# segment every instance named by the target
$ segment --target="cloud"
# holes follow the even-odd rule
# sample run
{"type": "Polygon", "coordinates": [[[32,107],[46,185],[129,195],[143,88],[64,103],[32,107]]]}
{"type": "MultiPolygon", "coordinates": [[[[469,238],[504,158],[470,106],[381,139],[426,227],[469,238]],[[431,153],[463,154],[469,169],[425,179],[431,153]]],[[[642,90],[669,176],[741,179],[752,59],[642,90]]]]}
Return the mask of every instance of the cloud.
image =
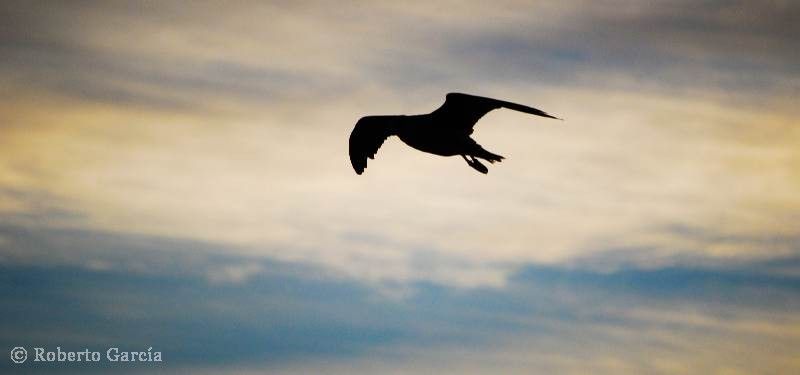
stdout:
{"type": "Polygon", "coordinates": [[[449,279],[462,285],[499,284],[511,264],[529,262],[568,263],[611,248],[649,248],[662,259],[671,259],[670,253],[717,257],[723,261],[732,257],[777,257],[797,250],[770,243],[769,237],[793,238],[797,229],[788,224],[796,211],[795,137],[785,133],[780,141],[755,143],[730,133],[728,129],[745,128],[754,114],[739,120],[716,107],[687,109],[677,103],[629,96],[604,98],[597,94],[583,94],[576,101],[572,119],[563,124],[532,123],[511,113],[490,114],[476,135],[487,148],[504,152],[510,158],[493,170],[492,179],[476,180],[458,160],[438,159],[407,151],[395,140],[388,141],[369,176],[354,180],[343,148],[347,113],[337,115],[336,126],[297,127],[228,123],[143,112],[54,105],[56,115],[42,114],[32,108],[16,107],[17,123],[48,124],[34,131],[21,127],[6,132],[2,178],[12,191],[28,193],[5,195],[7,220],[26,218],[28,225],[96,229],[228,243],[244,254],[283,257],[287,260],[323,263],[375,280],[449,279]],[[675,224],[717,234],[710,237],[689,237],[668,229],[675,224]],[[363,243],[347,236],[352,232],[385,239],[379,243],[363,243]],[[425,268],[414,266],[413,258],[442,260],[425,268]],[[675,111],[687,112],[681,125],[667,120],[675,111]],[[603,107],[609,108],[602,126],[592,125],[603,107]],[[764,238],[761,242],[727,240],[723,238],[764,238]],[[81,137],[75,137],[74,121],[80,121],[81,137]],[[430,180],[436,172],[447,178],[430,180]],[[633,104],[635,109],[618,109],[633,104]]]}
{"type": "MultiPolygon", "coordinates": [[[[677,1],[657,3],[572,1],[382,4],[162,2],[3,2],[0,6],[0,271],[0,346],[147,347],[165,351],[164,368],[126,368],[132,372],[280,373],[530,373],[532,369],[553,373],[797,372],[799,267],[800,137],[797,120],[799,6],[791,2],[677,1]],[[509,157],[486,176],[477,176],[458,159],[433,157],[409,150],[396,139],[388,139],[368,173],[355,177],[346,156],[347,134],[360,115],[426,113],[439,105],[448,91],[466,91],[533,105],[568,119],[551,123],[507,111],[492,112],[476,128],[475,138],[488,149],[509,157]]],[[[85,373],[84,367],[58,370],[85,373]]]]}
{"type": "MultiPolygon", "coordinates": [[[[447,372],[526,372],[539,365],[557,372],[588,370],[610,373],[623,368],[630,372],[667,371],[662,366],[682,366],[685,371],[718,370],[725,366],[738,371],[764,369],[764,364],[777,371],[791,371],[800,334],[796,329],[800,282],[797,276],[762,273],[760,264],[748,263],[725,269],[710,268],[668,267],[645,270],[630,268],[606,273],[554,266],[524,265],[516,269],[503,287],[454,288],[446,284],[417,282],[400,299],[358,279],[343,277],[334,270],[272,259],[213,255],[204,251],[201,243],[94,232],[49,231],[31,234],[6,227],[3,234],[14,248],[28,242],[26,250],[46,252],[52,258],[67,256],[76,261],[72,266],[56,261],[24,265],[18,262],[4,263],[0,291],[3,297],[2,346],[58,346],[63,348],[148,347],[163,351],[165,360],[158,371],[262,371],[297,372],[319,367],[341,372],[346,368],[357,373],[400,367],[410,372],[438,369],[447,372]],[[233,283],[210,282],[205,271],[224,269],[226,264],[260,270],[233,283]],[[48,313],[52,305],[60,305],[58,316],[48,313]],[[735,356],[741,349],[751,353],[745,358],[735,356]],[[444,357],[454,367],[440,368],[444,357]],[[648,352],[653,361],[640,361],[648,352]],[[90,257],[95,263],[80,265],[90,257]],[[104,268],[91,266],[104,261],[104,268]]],[[[84,366],[63,371],[108,371],[104,366],[84,366]]],[[[132,372],[151,372],[152,367],[130,366],[132,372]]]]}
{"type": "Polygon", "coordinates": [[[144,105],[150,107],[192,110],[254,106],[258,100],[331,98],[367,90],[415,92],[427,96],[445,86],[472,90],[524,85],[575,85],[630,90],[658,88],[673,93],[712,91],[727,97],[752,99],[767,104],[798,89],[794,31],[798,7],[790,3],[706,2],[699,4],[681,1],[653,4],[624,1],[600,4],[582,1],[569,1],[556,4],[507,2],[490,5],[436,4],[344,6],[333,12],[321,3],[287,5],[240,3],[219,12],[212,3],[198,3],[189,8],[170,2],[155,6],[89,2],[69,7],[54,4],[10,3],[3,9],[6,61],[2,66],[6,77],[16,77],[15,85],[37,86],[90,100],[144,105]],[[737,95],[724,94],[734,88],[737,95]]]}
{"type": "Polygon", "coordinates": [[[741,2],[647,4],[570,1],[553,3],[346,5],[333,10],[326,4],[235,4],[221,12],[214,3],[146,5],[108,2],[71,5],[9,2],[3,9],[2,80],[8,83],[0,113],[3,136],[0,140],[0,209],[5,220],[37,227],[93,229],[228,244],[242,254],[321,264],[377,282],[448,281],[462,286],[501,285],[514,264],[576,264],[612,249],[647,249],[638,261],[645,265],[652,256],[662,265],[684,259],[719,261],[784,257],[797,251],[781,240],[798,236],[791,224],[800,205],[795,105],[785,105],[796,87],[793,5],[779,2],[757,5],[741,2]],[[370,174],[353,179],[345,152],[346,137],[355,119],[366,113],[421,113],[437,107],[446,92],[460,89],[540,106],[569,120],[556,125],[505,112],[491,113],[476,130],[476,138],[488,148],[510,157],[480,181],[457,160],[433,158],[406,150],[395,139],[386,142],[370,174]],[[687,236],[669,230],[670,224],[693,228],[715,236],[687,236]],[[385,239],[378,244],[352,240],[351,233],[385,239]]]}
{"type": "Polygon", "coordinates": [[[239,265],[227,265],[211,271],[208,276],[210,281],[216,283],[241,283],[254,276],[262,271],[262,267],[256,264],[241,264],[239,265]]]}

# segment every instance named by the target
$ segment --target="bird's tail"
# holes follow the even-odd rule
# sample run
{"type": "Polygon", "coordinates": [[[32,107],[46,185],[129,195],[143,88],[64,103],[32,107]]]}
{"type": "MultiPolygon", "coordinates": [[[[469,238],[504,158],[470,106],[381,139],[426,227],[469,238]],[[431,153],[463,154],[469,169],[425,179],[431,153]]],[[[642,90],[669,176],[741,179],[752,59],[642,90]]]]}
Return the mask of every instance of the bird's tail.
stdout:
{"type": "Polygon", "coordinates": [[[470,154],[475,157],[485,159],[491,163],[500,162],[505,158],[503,156],[495,154],[486,150],[479,146],[479,147],[470,154]]]}

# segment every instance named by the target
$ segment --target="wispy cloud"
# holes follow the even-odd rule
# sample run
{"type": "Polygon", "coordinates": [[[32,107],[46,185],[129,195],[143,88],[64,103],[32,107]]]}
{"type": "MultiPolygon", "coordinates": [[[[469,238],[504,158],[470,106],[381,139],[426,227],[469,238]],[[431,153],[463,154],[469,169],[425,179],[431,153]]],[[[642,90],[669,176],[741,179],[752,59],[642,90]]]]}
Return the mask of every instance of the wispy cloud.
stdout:
{"type": "Polygon", "coordinates": [[[453,277],[467,283],[467,278],[439,269],[421,273],[407,254],[423,251],[450,259],[442,264],[493,264],[484,270],[471,269],[462,275],[493,274],[471,282],[498,282],[513,262],[565,262],[610,248],[636,248],[662,259],[686,253],[722,258],[782,256],[795,251],[782,244],[763,245],[770,237],[793,238],[797,231],[788,226],[800,206],[796,194],[799,133],[791,125],[797,114],[786,103],[786,94],[797,88],[789,19],[797,7],[779,3],[757,7],[744,3],[702,3],[699,8],[674,5],[568,3],[475,5],[443,13],[445,5],[373,6],[346,5],[332,12],[326,4],[235,6],[220,14],[210,2],[187,8],[181,6],[109,3],[63,7],[57,4],[7,5],[3,77],[15,90],[0,112],[5,125],[0,178],[4,185],[0,207],[17,217],[64,211],[46,220],[52,224],[175,236],[277,249],[292,245],[294,252],[255,250],[265,255],[326,262],[354,273],[401,279],[453,277]],[[569,118],[556,126],[505,113],[491,114],[477,130],[484,145],[505,149],[511,158],[486,181],[454,169],[457,163],[408,153],[390,141],[381,151],[376,170],[358,180],[349,175],[343,144],[352,122],[363,113],[425,112],[437,105],[446,90],[467,89],[537,105],[569,118]],[[671,225],[694,227],[719,236],[688,238],[663,229],[671,225]],[[381,244],[359,245],[346,238],[353,230],[389,239],[381,244]],[[397,173],[413,163],[444,174],[444,181],[430,181],[425,174],[397,173]],[[761,244],[721,238],[761,237],[761,244]],[[776,15],[769,22],[752,14],[776,15]]]}
{"type": "MultiPolygon", "coordinates": [[[[2,267],[3,346],[25,345],[94,348],[108,346],[153,347],[163,351],[166,361],[156,367],[161,371],[184,371],[188,368],[210,368],[220,372],[246,370],[296,371],[318,366],[336,371],[368,372],[405,363],[406,372],[441,370],[442,358],[452,358],[450,371],[487,372],[527,372],[534,367],[560,372],[589,368],[606,373],[667,371],[671,368],[752,371],[789,369],[797,354],[795,344],[800,337],[795,314],[800,284],[798,276],[782,276],[753,272],[752,262],[727,269],[671,267],[648,270],[628,269],[607,273],[538,265],[521,265],[502,288],[461,289],[438,283],[415,282],[401,299],[356,280],[339,276],[330,270],[274,260],[215,255],[203,252],[203,247],[224,246],[162,239],[88,232],[48,231],[33,233],[5,226],[2,233],[12,241],[3,246],[42,248],[41,242],[49,243],[48,254],[69,256],[89,251],[108,265],[100,269],[88,265],[14,265],[6,262],[2,267]],[[231,284],[205,278],[204,269],[216,272],[223,265],[247,264],[260,270],[231,284]],[[61,306],[56,320],[44,306],[61,306]],[[135,264],[138,258],[141,269],[119,268],[119,264],[135,264]],[[775,345],[767,352],[759,348],[765,341],[775,345]],[[736,358],[743,349],[751,355],[736,358]]],[[[101,366],[78,369],[105,371],[101,366]]],[[[131,366],[135,370],[147,372],[153,369],[131,366]]]]}

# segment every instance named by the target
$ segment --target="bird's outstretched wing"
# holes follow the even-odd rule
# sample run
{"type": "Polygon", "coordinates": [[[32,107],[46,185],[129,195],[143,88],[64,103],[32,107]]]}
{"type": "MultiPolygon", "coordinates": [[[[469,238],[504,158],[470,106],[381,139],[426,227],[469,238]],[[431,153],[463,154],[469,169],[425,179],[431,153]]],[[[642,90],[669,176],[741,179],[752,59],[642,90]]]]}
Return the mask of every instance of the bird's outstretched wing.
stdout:
{"type": "Polygon", "coordinates": [[[502,108],[506,108],[539,116],[557,119],[558,118],[538,109],[520,104],[489,98],[460,93],[448,93],[446,97],[445,103],[430,114],[441,119],[442,123],[457,127],[471,129],[477,121],[487,113],[495,109],[502,108]]]}
{"type": "Polygon", "coordinates": [[[362,174],[367,165],[367,158],[373,159],[376,153],[386,139],[390,136],[395,134],[395,130],[394,121],[390,118],[393,116],[368,116],[360,119],[356,124],[349,138],[349,153],[351,164],[358,175],[362,174]]]}

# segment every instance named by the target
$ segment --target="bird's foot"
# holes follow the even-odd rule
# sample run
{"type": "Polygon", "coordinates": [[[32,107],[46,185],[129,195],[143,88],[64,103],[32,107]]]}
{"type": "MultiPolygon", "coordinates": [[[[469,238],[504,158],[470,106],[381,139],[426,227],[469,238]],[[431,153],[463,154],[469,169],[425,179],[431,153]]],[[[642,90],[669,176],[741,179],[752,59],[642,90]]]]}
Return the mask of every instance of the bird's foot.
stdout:
{"type": "Polygon", "coordinates": [[[488,172],[488,168],[477,160],[476,158],[470,155],[469,159],[464,155],[460,155],[462,156],[469,166],[483,174],[487,174],[488,172]]]}

